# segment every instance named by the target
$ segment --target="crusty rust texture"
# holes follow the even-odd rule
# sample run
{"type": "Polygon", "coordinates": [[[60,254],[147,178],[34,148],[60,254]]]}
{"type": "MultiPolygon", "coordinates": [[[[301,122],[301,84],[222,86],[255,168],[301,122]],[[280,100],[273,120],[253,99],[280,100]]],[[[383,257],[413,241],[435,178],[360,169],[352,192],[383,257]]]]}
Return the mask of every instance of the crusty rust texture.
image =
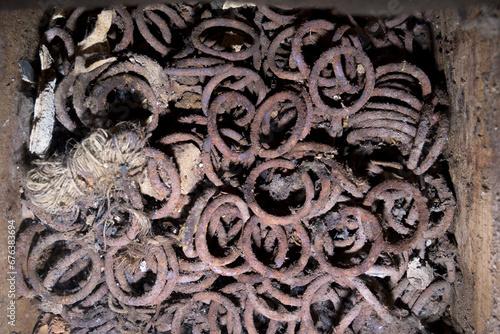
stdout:
{"type": "Polygon", "coordinates": [[[227,10],[223,19],[212,5],[149,6],[88,12],[76,9],[44,33],[40,53],[55,60],[40,75],[56,71],[52,106],[57,120],[79,141],[69,153],[40,161],[27,173],[24,198],[37,221],[47,227],[43,232],[21,231],[17,281],[24,285],[20,295],[42,299],[41,311],[59,314],[74,329],[121,333],[126,325],[135,333],[162,326],[162,332],[242,332],[238,324],[247,306],[255,309],[245,314],[244,325],[258,328],[256,332],[279,333],[285,325],[288,333],[351,332],[372,334],[379,318],[385,333],[400,333],[393,325],[403,318],[405,323],[416,316],[424,327],[442,318],[450,302],[455,266],[434,278],[442,283],[430,286],[430,277],[418,285],[419,293],[406,293],[415,282],[408,270],[408,285],[403,278],[408,265],[427,261],[426,248],[448,229],[456,204],[441,175],[447,168],[435,163],[444,145],[432,140],[434,132],[445,141],[448,128],[446,100],[438,82],[432,87],[429,76],[435,76],[425,64],[434,62],[419,39],[429,40],[428,13],[416,13],[414,18],[367,19],[349,17],[353,26],[339,23],[347,18],[315,11],[278,9],[269,7],[227,10]],[[201,215],[185,224],[190,207],[197,207],[196,192],[181,197],[181,178],[169,149],[155,144],[159,134],[162,144],[186,139],[199,145],[205,181],[197,186],[203,191],[210,180],[220,193],[213,193],[201,215]],[[293,38],[280,38],[270,72],[267,47],[288,24],[297,28],[293,38]],[[233,65],[219,73],[195,74],[195,58],[204,63],[233,65]],[[175,107],[187,92],[198,96],[201,110],[181,110],[175,107]],[[123,100],[139,111],[138,102],[150,112],[147,119],[128,112],[115,116],[123,100]],[[183,128],[176,115],[196,115],[200,126],[183,128]],[[369,122],[349,123],[349,118],[359,111],[376,116],[369,122]],[[358,160],[371,161],[369,167],[351,166],[347,160],[367,150],[358,160]],[[124,314],[135,308],[149,308],[140,318],[131,320],[124,314]],[[298,80],[280,82],[277,77],[287,72],[298,73],[298,80]],[[202,284],[204,273],[215,272],[218,281],[202,284]],[[151,219],[151,233],[138,235],[141,226],[148,226],[146,215],[151,219]],[[181,262],[204,267],[201,274],[183,266],[181,262]],[[376,279],[388,276],[394,285],[387,287],[376,279]],[[131,28],[141,34],[132,42],[129,38],[131,28]],[[120,120],[137,121],[137,125],[113,124],[120,120]],[[195,254],[186,236],[194,235],[195,254]],[[164,41],[156,39],[154,25],[158,27],[164,41]],[[102,293],[100,277],[110,293],[102,293]],[[262,302],[268,298],[280,300],[278,304],[262,302]],[[371,155],[388,155],[381,162],[371,155]],[[385,302],[380,296],[391,294],[393,298],[385,302]],[[331,300],[335,311],[322,304],[331,300]],[[54,34],[62,44],[49,42],[54,34]],[[149,29],[141,20],[149,16],[149,29]],[[99,32],[106,31],[104,46],[99,32]],[[419,120],[424,104],[426,118],[419,120]],[[160,12],[170,17],[167,21],[158,16],[160,12]],[[182,75],[162,75],[164,70],[182,75]],[[384,173],[383,165],[396,170],[384,173]],[[366,307],[374,310],[358,316],[366,307]],[[85,27],[96,18],[95,27],[85,27]],[[200,287],[184,294],[194,284],[200,287]],[[296,285],[304,292],[296,296],[296,285]],[[324,312],[333,312],[323,320],[324,312]]]}
{"type": "MultiPolygon", "coordinates": [[[[452,310],[456,320],[467,332],[490,333],[498,331],[500,310],[498,288],[500,280],[499,273],[498,252],[500,248],[500,219],[498,203],[500,195],[495,185],[499,184],[499,160],[500,144],[498,132],[499,108],[498,90],[499,70],[499,39],[491,25],[496,25],[498,31],[498,19],[480,12],[480,9],[472,9],[460,17],[457,11],[443,12],[437,20],[436,32],[447,38],[442,45],[444,51],[439,56],[445,69],[454,110],[448,147],[448,157],[459,209],[455,224],[455,229],[459,245],[460,261],[464,276],[461,284],[456,284],[456,300],[452,310]]],[[[2,86],[0,119],[2,152],[0,168],[0,196],[2,224],[11,218],[18,219],[20,207],[16,193],[18,188],[15,177],[15,160],[12,154],[19,148],[22,131],[18,130],[15,115],[21,103],[16,97],[20,84],[17,60],[23,57],[34,58],[38,35],[38,26],[31,24],[41,19],[42,11],[25,11],[0,13],[0,51],[0,82],[2,86]]],[[[19,332],[28,333],[36,319],[35,306],[19,301],[17,315],[29,315],[16,328],[19,332]]],[[[0,247],[1,259],[5,256],[5,247],[0,247]]],[[[5,291],[5,283],[3,279],[0,287],[5,291]]],[[[0,269],[4,269],[5,261],[1,262],[0,269]]],[[[0,241],[5,246],[5,235],[0,241]]],[[[4,301],[2,297],[0,304],[3,310],[4,301]]]]}
{"type": "Polygon", "coordinates": [[[500,326],[500,317],[499,293],[500,275],[498,258],[500,250],[500,216],[498,203],[500,194],[497,188],[500,172],[499,164],[500,138],[498,129],[500,120],[499,101],[500,59],[500,22],[498,18],[499,8],[470,8],[460,15],[457,11],[440,12],[435,22],[435,26],[438,46],[443,48],[438,57],[445,71],[448,81],[448,87],[452,102],[451,132],[448,147],[450,170],[456,194],[458,207],[455,224],[455,232],[459,249],[459,263],[462,269],[463,279],[462,283],[456,285],[456,301],[452,311],[454,318],[467,332],[488,333],[498,333],[500,326]]]}

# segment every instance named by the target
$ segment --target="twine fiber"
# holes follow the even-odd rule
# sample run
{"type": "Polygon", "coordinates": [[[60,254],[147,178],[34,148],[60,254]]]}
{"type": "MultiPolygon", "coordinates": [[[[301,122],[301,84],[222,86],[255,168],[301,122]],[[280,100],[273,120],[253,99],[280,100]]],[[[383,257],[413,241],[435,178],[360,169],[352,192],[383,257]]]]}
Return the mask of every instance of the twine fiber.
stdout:
{"type": "Polygon", "coordinates": [[[109,199],[112,192],[123,189],[124,185],[131,182],[144,170],[147,160],[143,150],[146,144],[148,137],[141,129],[129,123],[123,123],[110,130],[96,129],[86,138],[74,146],[66,157],[47,161],[35,160],[36,167],[28,172],[26,185],[28,196],[33,204],[49,214],[59,215],[73,212],[80,207],[94,207],[104,200],[109,199]]]}

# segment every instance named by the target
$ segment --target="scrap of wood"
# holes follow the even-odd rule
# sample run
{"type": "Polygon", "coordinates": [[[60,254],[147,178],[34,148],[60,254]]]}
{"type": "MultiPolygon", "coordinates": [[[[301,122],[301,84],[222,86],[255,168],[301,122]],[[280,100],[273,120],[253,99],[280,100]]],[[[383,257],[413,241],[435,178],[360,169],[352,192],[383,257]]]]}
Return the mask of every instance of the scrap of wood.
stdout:
{"type": "MultiPolygon", "coordinates": [[[[55,119],[55,100],[54,93],[56,82],[55,76],[46,82],[40,92],[35,102],[34,111],[32,131],[31,130],[29,149],[31,153],[42,155],[46,152],[51,142],[55,119]]],[[[50,69],[53,63],[53,60],[46,46],[42,45],[40,52],[40,58],[41,62],[42,74],[50,69]]]]}
{"type": "Polygon", "coordinates": [[[107,39],[107,35],[111,27],[113,18],[114,12],[113,10],[104,10],[98,15],[96,24],[91,34],[78,44],[78,45],[82,51],[96,44],[104,43],[107,39]]]}

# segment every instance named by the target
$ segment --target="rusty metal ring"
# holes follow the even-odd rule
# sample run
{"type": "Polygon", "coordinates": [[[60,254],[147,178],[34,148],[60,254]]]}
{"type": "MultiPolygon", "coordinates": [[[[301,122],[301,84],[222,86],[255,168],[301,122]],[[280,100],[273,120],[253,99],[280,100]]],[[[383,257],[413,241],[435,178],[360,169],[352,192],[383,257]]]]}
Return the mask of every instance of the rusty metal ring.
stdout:
{"type": "Polygon", "coordinates": [[[384,250],[388,252],[394,252],[396,253],[405,251],[415,247],[422,239],[424,233],[428,226],[430,213],[425,199],[419,190],[407,182],[396,180],[392,180],[390,181],[385,181],[374,187],[369,191],[364,200],[363,205],[369,207],[373,207],[376,201],[383,200],[385,194],[395,190],[403,192],[412,197],[415,203],[418,213],[418,225],[411,236],[395,242],[384,240],[384,250]]]}
{"type": "Polygon", "coordinates": [[[255,104],[254,102],[255,107],[263,101],[267,93],[267,88],[261,76],[256,72],[246,68],[234,67],[213,77],[204,87],[201,100],[202,104],[202,109],[205,115],[207,115],[210,103],[210,100],[214,90],[218,85],[226,79],[232,77],[240,77],[244,78],[238,81],[238,87],[232,87],[231,90],[241,90],[250,83],[254,83],[257,90],[256,94],[258,95],[255,104]]]}
{"type": "MultiPolygon", "coordinates": [[[[89,96],[85,102],[86,110],[90,110],[91,117],[86,117],[83,115],[79,115],[80,120],[87,126],[91,128],[100,127],[109,127],[109,125],[102,121],[106,116],[101,113],[106,112],[109,104],[107,99],[109,94],[116,90],[120,91],[133,92],[142,94],[141,101],[146,99],[151,116],[144,121],[145,125],[145,131],[150,132],[157,128],[160,111],[159,104],[152,88],[145,81],[138,77],[128,74],[119,74],[96,82],[89,96]]],[[[138,106],[129,105],[133,110],[138,106]]]]}
{"type": "Polygon", "coordinates": [[[293,162],[282,159],[273,159],[265,162],[259,165],[252,170],[247,178],[244,190],[245,198],[249,206],[253,212],[267,224],[272,224],[285,225],[299,221],[308,215],[312,207],[312,200],[314,196],[314,188],[313,183],[309,175],[305,172],[300,175],[306,192],[306,197],[302,206],[295,213],[284,216],[279,216],[271,214],[265,211],[258,203],[255,196],[255,188],[257,179],[262,172],[268,169],[275,168],[294,169],[295,165],[293,162]]]}
{"type": "Polygon", "coordinates": [[[421,90],[422,94],[421,98],[425,98],[429,94],[432,92],[432,87],[430,81],[428,77],[421,69],[414,65],[406,62],[400,63],[393,63],[380,66],[376,68],[376,78],[377,84],[385,75],[392,73],[404,73],[409,75],[417,79],[419,83],[421,90]]]}
{"type": "MultiPolygon", "coordinates": [[[[230,299],[219,293],[213,292],[199,292],[191,297],[187,303],[175,312],[175,314],[172,320],[172,329],[171,327],[172,334],[179,334],[183,333],[182,328],[183,319],[196,302],[207,303],[216,303],[225,308],[229,317],[227,326],[233,329],[232,333],[237,334],[243,333],[239,314],[239,310],[230,299]]],[[[215,332],[220,331],[219,327],[217,324],[217,319],[207,317],[209,327],[212,333],[214,330],[215,332]]],[[[201,316],[198,321],[203,319],[201,316]]]]}
{"type": "Polygon", "coordinates": [[[82,241],[76,240],[72,234],[57,233],[48,236],[40,241],[34,248],[30,254],[27,268],[29,281],[35,292],[41,295],[45,298],[54,302],[66,305],[72,304],[85,298],[92,292],[99,282],[101,275],[102,262],[97,252],[91,247],[82,241]],[[81,286],[77,292],[58,294],[52,289],[59,279],[70,266],[76,261],[85,256],[89,256],[92,263],[92,270],[85,285],[81,286]],[[46,255],[47,248],[59,242],[63,242],[79,246],[80,249],[63,258],[56,264],[51,272],[50,276],[42,281],[37,272],[40,262],[41,257],[46,255]]]}
{"type": "Polygon", "coordinates": [[[304,36],[312,32],[319,33],[327,31],[333,31],[336,25],[334,23],[324,20],[312,20],[302,24],[296,32],[293,38],[292,43],[292,56],[295,62],[303,76],[303,78],[308,78],[311,72],[310,67],[305,61],[304,56],[302,53],[303,41],[304,36]]]}
{"type": "Polygon", "coordinates": [[[375,74],[372,63],[366,54],[361,50],[350,47],[335,47],[323,53],[315,64],[309,77],[309,88],[312,100],[316,106],[324,111],[332,112],[336,114],[336,116],[343,117],[351,115],[357,112],[360,108],[364,106],[371,96],[375,86],[375,74]],[[343,55],[350,56],[354,58],[363,66],[364,70],[365,81],[363,91],[357,100],[350,105],[339,108],[332,107],[325,103],[322,99],[319,92],[319,83],[321,79],[321,71],[336,58],[343,55]]]}
{"type": "MultiPolygon", "coordinates": [[[[195,237],[195,242],[197,253],[201,260],[208,264],[214,272],[227,276],[236,276],[246,272],[251,268],[247,261],[235,267],[230,267],[229,265],[236,261],[241,255],[236,248],[229,248],[229,252],[222,257],[216,257],[210,252],[207,238],[209,223],[215,214],[218,208],[226,204],[234,206],[238,209],[239,217],[244,225],[250,217],[247,205],[242,199],[235,195],[226,194],[214,199],[208,204],[200,218],[195,237]]],[[[221,211],[219,214],[224,215],[221,211]]]]}
{"type": "Polygon", "coordinates": [[[142,5],[136,8],[132,14],[136,22],[139,31],[148,44],[150,45],[163,56],[166,56],[171,50],[171,48],[165,45],[170,45],[172,41],[172,34],[168,23],[163,20],[163,18],[153,12],[158,11],[166,15],[171,20],[171,24],[176,26],[180,29],[186,29],[186,24],[180,15],[173,9],[164,4],[152,4],[150,5],[142,5]],[[146,23],[146,16],[158,28],[163,39],[164,43],[155,37],[151,32],[146,23]]]}
{"type": "Polygon", "coordinates": [[[124,247],[114,247],[109,249],[105,257],[105,276],[107,284],[111,294],[121,302],[126,305],[135,306],[144,306],[155,305],[161,302],[160,298],[169,278],[168,275],[169,268],[167,256],[163,247],[150,245],[148,247],[149,251],[153,254],[156,261],[156,278],[154,283],[150,290],[139,296],[132,295],[126,292],[127,285],[122,284],[118,285],[116,281],[117,277],[116,271],[123,271],[125,266],[118,266],[116,262],[115,256],[120,250],[124,251],[124,247]]]}
{"type": "MultiPolygon", "coordinates": [[[[300,258],[295,262],[286,267],[285,264],[286,255],[290,250],[288,245],[290,236],[283,232],[281,225],[268,225],[263,223],[257,216],[253,216],[246,222],[241,236],[242,242],[242,248],[245,258],[255,270],[267,278],[274,278],[279,279],[296,276],[304,268],[308,261],[311,254],[311,248],[308,233],[300,222],[292,224],[291,226],[298,236],[301,249],[300,252],[300,258]],[[258,224],[282,231],[282,233],[277,233],[278,251],[273,265],[265,265],[257,256],[254,250],[254,244],[251,238],[260,230],[258,224]]],[[[265,262],[269,262],[268,258],[265,262]]]]}
{"type": "Polygon", "coordinates": [[[151,148],[144,149],[145,156],[149,157],[147,168],[148,174],[148,179],[160,200],[161,199],[166,199],[168,193],[169,194],[165,204],[160,208],[149,213],[149,217],[152,219],[157,219],[165,217],[172,214],[178,203],[181,195],[180,177],[176,166],[172,159],[160,151],[151,148]],[[165,185],[168,179],[169,187],[165,185]]]}
{"type": "Polygon", "coordinates": [[[291,90],[288,90],[279,92],[267,98],[258,108],[251,126],[250,136],[252,144],[259,156],[265,158],[276,158],[285,154],[295,146],[302,137],[307,126],[308,111],[304,102],[299,94],[291,90]],[[292,102],[297,111],[296,120],[292,131],[288,138],[276,148],[265,148],[262,146],[260,136],[261,128],[264,122],[270,123],[270,121],[274,106],[288,100],[292,102]]]}
{"type": "MultiPolygon", "coordinates": [[[[332,264],[324,252],[325,238],[327,237],[330,230],[342,223],[340,222],[316,236],[313,244],[315,257],[318,261],[322,269],[329,274],[338,277],[346,277],[357,276],[369,270],[375,263],[383,249],[384,244],[381,235],[382,230],[378,220],[375,216],[366,210],[356,207],[346,207],[338,211],[341,220],[348,224],[349,217],[354,217],[358,220],[356,234],[363,239],[359,240],[364,244],[357,245],[355,241],[348,239],[349,243],[343,242],[337,246],[341,248],[347,248],[350,255],[359,253],[360,249],[366,247],[367,241],[371,243],[369,252],[364,259],[352,266],[344,266],[332,264]],[[348,249],[354,241],[353,250],[348,249]]],[[[341,257],[346,253],[337,252],[333,251],[334,254],[341,257]]]]}
{"type": "Polygon", "coordinates": [[[260,43],[259,37],[252,28],[243,22],[222,18],[216,18],[201,22],[198,26],[194,28],[191,35],[191,39],[193,46],[202,52],[233,61],[243,60],[251,57],[259,51],[260,43]],[[210,48],[201,41],[201,37],[202,33],[211,28],[226,28],[239,30],[251,37],[253,44],[249,47],[242,51],[236,52],[218,51],[210,48]]]}
{"type": "Polygon", "coordinates": [[[283,42],[288,38],[292,37],[296,31],[296,27],[292,26],[281,31],[273,40],[270,45],[268,49],[266,62],[273,73],[278,77],[282,79],[297,81],[302,80],[306,78],[303,73],[298,70],[294,71],[292,70],[297,68],[294,58],[292,56],[291,49],[288,59],[290,70],[286,70],[278,67],[277,65],[276,58],[278,49],[283,42]]]}
{"type": "MultiPolygon", "coordinates": [[[[234,107],[242,106],[246,111],[246,116],[241,119],[233,120],[236,125],[244,126],[249,123],[251,119],[254,119],[255,113],[255,108],[251,101],[243,95],[235,91],[230,91],[218,95],[212,102],[208,112],[207,131],[212,140],[213,145],[215,145],[224,156],[232,160],[242,162],[246,161],[254,156],[256,152],[256,147],[253,143],[243,151],[230,148],[221,136],[217,123],[218,113],[219,115],[223,109],[224,111],[223,105],[234,107]]],[[[240,145],[244,144],[240,140],[240,145]]]]}

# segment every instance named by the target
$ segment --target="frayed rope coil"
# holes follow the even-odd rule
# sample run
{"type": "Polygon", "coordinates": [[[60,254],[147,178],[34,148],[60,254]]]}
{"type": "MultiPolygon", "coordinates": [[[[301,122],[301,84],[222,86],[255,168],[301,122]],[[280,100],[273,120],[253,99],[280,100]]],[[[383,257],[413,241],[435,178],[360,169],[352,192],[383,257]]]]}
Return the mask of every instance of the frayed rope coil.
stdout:
{"type": "Polygon", "coordinates": [[[124,123],[110,130],[98,129],[94,131],[80,143],[75,146],[66,157],[49,161],[39,160],[35,162],[37,166],[28,172],[26,184],[27,194],[33,204],[47,213],[55,215],[67,214],[83,207],[90,207],[98,205],[101,200],[109,199],[111,192],[121,189],[126,183],[132,182],[143,171],[147,163],[147,158],[144,154],[144,150],[148,137],[142,130],[128,123],[124,123]]]}

